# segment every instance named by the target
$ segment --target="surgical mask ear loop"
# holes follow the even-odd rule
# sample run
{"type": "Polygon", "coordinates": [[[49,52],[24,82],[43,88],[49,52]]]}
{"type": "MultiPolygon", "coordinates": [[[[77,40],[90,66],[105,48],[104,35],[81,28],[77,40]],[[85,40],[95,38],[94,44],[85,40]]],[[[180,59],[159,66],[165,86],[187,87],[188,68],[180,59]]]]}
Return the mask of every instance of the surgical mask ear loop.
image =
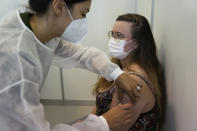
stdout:
{"type": "Polygon", "coordinates": [[[135,41],[131,39],[131,40],[125,43],[125,45],[131,43],[129,42],[135,41]]]}
{"type": "Polygon", "coordinates": [[[131,40],[125,43],[125,45],[130,43],[130,42],[134,42],[134,43],[131,43],[132,45],[131,46],[133,48],[133,50],[137,49],[138,46],[136,42],[134,39],[132,39],[131,40]],[[135,46],[136,46],[136,47],[135,46]],[[135,48],[134,48],[135,47],[135,48]]]}
{"type": "Polygon", "coordinates": [[[70,11],[67,6],[65,2],[65,7],[72,21],[74,21],[74,20],[70,12],[70,11]]]}

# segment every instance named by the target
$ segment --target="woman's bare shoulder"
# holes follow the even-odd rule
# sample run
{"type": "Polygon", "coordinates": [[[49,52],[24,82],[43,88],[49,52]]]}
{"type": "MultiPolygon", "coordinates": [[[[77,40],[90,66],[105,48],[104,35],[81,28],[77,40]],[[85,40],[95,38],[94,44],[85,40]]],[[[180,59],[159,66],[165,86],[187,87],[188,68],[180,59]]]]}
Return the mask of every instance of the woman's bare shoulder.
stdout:
{"type": "Polygon", "coordinates": [[[130,65],[127,69],[126,72],[135,72],[142,75],[148,79],[148,76],[145,70],[138,64],[134,64],[130,65]]]}
{"type": "Polygon", "coordinates": [[[155,103],[155,98],[152,91],[150,86],[146,83],[149,82],[150,82],[148,76],[146,72],[141,66],[137,64],[132,64],[134,65],[131,65],[127,71],[128,73],[131,72],[137,73],[139,75],[132,74],[130,75],[133,79],[137,81],[137,82],[141,87],[140,92],[139,90],[140,94],[140,95],[137,101],[137,104],[145,104],[144,109],[143,107],[142,113],[145,113],[149,111],[154,107],[155,103]],[[137,76],[140,75],[141,77],[137,76]]]}

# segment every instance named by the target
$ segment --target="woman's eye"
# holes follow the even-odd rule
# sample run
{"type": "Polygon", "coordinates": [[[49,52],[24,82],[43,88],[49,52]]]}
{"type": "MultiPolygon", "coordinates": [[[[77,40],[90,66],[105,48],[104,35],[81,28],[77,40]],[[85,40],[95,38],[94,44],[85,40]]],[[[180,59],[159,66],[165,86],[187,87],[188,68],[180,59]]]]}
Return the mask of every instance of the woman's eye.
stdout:
{"type": "Polygon", "coordinates": [[[116,34],[117,39],[118,38],[122,38],[122,35],[118,34],[116,34]]]}

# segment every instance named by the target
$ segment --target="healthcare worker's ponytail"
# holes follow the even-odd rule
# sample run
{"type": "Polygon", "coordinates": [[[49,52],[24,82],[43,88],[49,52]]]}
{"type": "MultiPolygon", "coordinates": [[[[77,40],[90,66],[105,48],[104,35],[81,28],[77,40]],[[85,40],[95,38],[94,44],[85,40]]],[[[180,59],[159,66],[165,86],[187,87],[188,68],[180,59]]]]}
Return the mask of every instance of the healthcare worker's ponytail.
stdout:
{"type": "MultiPolygon", "coordinates": [[[[46,13],[52,0],[29,0],[29,4],[30,8],[38,14],[42,14],[46,13]]],[[[64,0],[66,3],[69,9],[71,7],[76,3],[78,3],[83,2],[88,0],[64,0]]]]}

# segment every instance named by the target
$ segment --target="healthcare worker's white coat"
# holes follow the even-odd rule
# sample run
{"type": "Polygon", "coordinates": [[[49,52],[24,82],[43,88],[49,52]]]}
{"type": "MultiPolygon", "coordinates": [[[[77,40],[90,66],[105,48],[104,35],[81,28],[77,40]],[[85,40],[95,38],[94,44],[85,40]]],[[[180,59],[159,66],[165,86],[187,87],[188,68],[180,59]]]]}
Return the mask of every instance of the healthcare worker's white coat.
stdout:
{"type": "Polygon", "coordinates": [[[108,80],[112,80],[122,73],[118,66],[110,62],[104,53],[94,48],[86,48],[77,45],[69,44],[57,38],[52,40],[44,45],[34,35],[23,23],[19,15],[19,11],[12,11],[0,21],[0,131],[70,131],[108,131],[109,128],[104,118],[93,115],[89,115],[83,122],[71,126],[64,124],[60,124],[51,129],[49,123],[45,119],[43,107],[40,101],[40,91],[47,74],[52,61],[56,65],[66,68],[81,67],[100,74],[108,80]]]}

